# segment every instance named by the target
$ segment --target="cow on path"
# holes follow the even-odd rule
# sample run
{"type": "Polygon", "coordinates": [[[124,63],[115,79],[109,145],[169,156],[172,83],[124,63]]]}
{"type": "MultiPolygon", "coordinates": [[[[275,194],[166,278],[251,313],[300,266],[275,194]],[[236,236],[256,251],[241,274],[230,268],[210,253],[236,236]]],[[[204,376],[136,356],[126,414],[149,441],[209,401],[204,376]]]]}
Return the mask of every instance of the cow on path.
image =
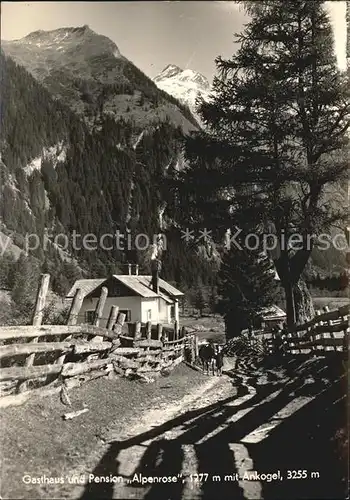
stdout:
{"type": "Polygon", "coordinates": [[[207,343],[209,344],[204,344],[200,347],[199,352],[199,358],[201,362],[203,367],[203,371],[209,375],[209,371],[211,368],[213,376],[214,374],[215,350],[211,343],[207,343]]]}

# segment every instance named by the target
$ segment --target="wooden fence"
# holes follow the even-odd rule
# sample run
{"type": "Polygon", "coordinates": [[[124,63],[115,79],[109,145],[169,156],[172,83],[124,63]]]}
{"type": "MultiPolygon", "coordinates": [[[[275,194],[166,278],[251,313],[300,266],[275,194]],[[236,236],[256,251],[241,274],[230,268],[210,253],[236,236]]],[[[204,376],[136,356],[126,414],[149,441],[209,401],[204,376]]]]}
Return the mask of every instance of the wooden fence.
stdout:
{"type": "Polygon", "coordinates": [[[187,334],[185,335],[184,336],[184,360],[189,364],[193,366],[195,363],[198,357],[199,346],[198,341],[198,336],[195,334],[187,334]]]}
{"type": "Polygon", "coordinates": [[[34,396],[43,396],[60,392],[65,395],[67,390],[93,379],[111,374],[147,380],[165,370],[170,370],[183,360],[185,348],[192,341],[187,339],[185,329],[179,329],[176,321],[173,327],[139,323],[125,324],[125,314],[119,312],[117,306],[112,306],[106,327],[102,329],[99,325],[107,296],[107,289],[103,288],[95,310],[94,324],[77,324],[77,319],[83,300],[82,290],[77,290],[71,305],[66,325],[41,325],[50,276],[45,274],[41,279],[34,310],[32,326],[0,327],[0,358],[1,362],[0,373],[0,407],[21,403],[34,396]]]}
{"type": "MultiPolygon", "coordinates": [[[[317,311],[315,317],[309,322],[296,326],[294,330],[288,334],[282,335],[281,339],[284,343],[285,351],[291,354],[323,354],[327,352],[336,352],[347,353],[349,344],[349,306],[344,306],[338,309],[330,311],[326,306],[323,311],[317,311]]],[[[256,334],[251,340],[252,346],[259,346],[263,347],[265,351],[273,352],[276,341],[279,334],[262,332],[256,334]]]]}

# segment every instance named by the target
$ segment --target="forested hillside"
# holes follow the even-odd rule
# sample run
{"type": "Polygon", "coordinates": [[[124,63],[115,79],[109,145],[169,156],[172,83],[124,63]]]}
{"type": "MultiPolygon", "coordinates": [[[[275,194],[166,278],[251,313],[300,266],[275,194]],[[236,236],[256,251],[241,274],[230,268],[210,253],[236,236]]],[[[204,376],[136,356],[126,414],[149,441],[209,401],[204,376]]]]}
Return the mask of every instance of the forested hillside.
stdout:
{"type": "MultiPolygon", "coordinates": [[[[26,240],[32,245],[38,236],[41,244],[29,254],[37,260],[38,272],[46,268],[56,277],[56,291],[63,294],[71,282],[81,272],[87,276],[104,276],[109,272],[125,270],[119,266],[127,261],[144,263],[134,245],[135,234],[146,233],[150,239],[161,230],[160,208],[167,200],[166,175],[178,163],[183,141],[183,130],[168,119],[143,129],[129,121],[104,113],[98,115],[98,125],[93,127],[52,94],[22,67],[1,53],[2,78],[1,145],[1,231],[9,235],[19,247],[25,248],[26,240]],[[71,236],[74,231],[82,236],[92,232],[98,240],[104,234],[113,234],[118,230],[124,234],[131,234],[131,243],[124,250],[115,245],[111,251],[98,247],[93,251],[73,248],[71,236]],[[43,238],[45,234],[62,244],[57,235],[68,235],[62,246],[69,240],[69,248],[63,252],[43,238]],[[75,273],[61,259],[72,258],[78,265],[75,273]]],[[[199,276],[208,281],[208,265],[186,250],[178,232],[169,231],[167,235],[167,249],[165,253],[162,274],[166,278],[190,286],[196,283],[199,276]]]]}

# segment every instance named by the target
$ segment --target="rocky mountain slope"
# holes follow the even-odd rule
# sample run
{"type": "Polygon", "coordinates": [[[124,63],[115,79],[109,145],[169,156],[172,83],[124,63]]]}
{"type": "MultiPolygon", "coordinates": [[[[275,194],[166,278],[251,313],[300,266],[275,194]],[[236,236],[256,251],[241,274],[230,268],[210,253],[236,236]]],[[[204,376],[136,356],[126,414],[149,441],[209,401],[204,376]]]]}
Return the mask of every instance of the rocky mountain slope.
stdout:
{"type": "Polygon", "coordinates": [[[141,128],[147,125],[170,120],[174,125],[179,126],[186,132],[197,127],[197,124],[186,106],[182,105],[178,101],[161,90],[129,60],[121,54],[116,44],[106,37],[96,33],[87,26],[73,28],[62,28],[51,31],[36,31],[19,40],[1,42],[4,53],[26,69],[56,97],[92,123],[98,114],[108,113],[117,118],[122,118],[141,128]]]}
{"type": "Polygon", "coordinates": [[[197,101],[198,97],[202,97],[205,101],[209,99],[210,91],[210,84],[206,77],[199,73],[190,69],[183,70],[175,65],[169,64],[165,69],[154,78],[154,81],[158,87],[174,97],[184,104],[188,106],[195,117],[200,123],[200,118],[197,112],[197,101]]]}
{"type": "MultiPolygon", "coordinates": [[[[2,106],[0,138],[1,152],[1,191],[0,204],[1,230],[17,246],[24,249],[29,235],[33,235],[31,242],[39,238],[40,244],[33,254],[51,272],[60,273],[60,254],[51,243],[43,248],[44,235],[49,232],[51,240],[59,234],[68,236],[67,255],[78,260],[89,275],[103,276],[114,270],[123,262],[138,260],[140,256],[134,244],[136,234],[143,233],[151,237],[159,231],[161,208],[167,200],[165,181],[167,172],[179,164],[184,133],[196,129],[198,125],[188,108],[161,90],[145,75],[121,54],[113,42],[93,32],[87,27],[77,28],[64,28],[48,32],[35,32],[20,40],[3,43],[1,53],[1,96],[2,106]],[[93,251],[72,248],[72,231],[82,235],[93,233],[99,241],[103,234],[114,234],[118,229],[125,235],[127,230],[132,234],[131,245],[119,245],[107,250],[99,246],[93,251]]],[[[169,250],[164,257],[163,278],[171,280],[193,282],[198,278],[198,259],[196,255],[190,256],[182,244],[178,232],[169,237],[169,250]]]]}

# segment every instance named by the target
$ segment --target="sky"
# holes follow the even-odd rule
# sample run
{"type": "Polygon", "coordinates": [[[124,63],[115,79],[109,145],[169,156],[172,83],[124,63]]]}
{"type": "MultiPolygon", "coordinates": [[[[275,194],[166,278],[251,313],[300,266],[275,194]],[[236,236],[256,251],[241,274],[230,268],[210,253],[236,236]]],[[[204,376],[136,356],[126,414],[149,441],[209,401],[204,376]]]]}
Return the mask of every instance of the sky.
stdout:
{"type": "MultiPolygon", "coordinates": [[[[1,39],[8,40],[21,38],[38,29],[49,30],[64,27],[88,25],[91,29],[112,39],[117,45],[121,53],[152,78],[169,64],[175,64],[184,69],[190,68],[203,74],[211,81],[215,73],[215,59],[218,55],[229,57],[238,49],[234,42],[234,33],[239,32],[247,20],[240,6],[231,1],[166,1],[156,0],[150,1],[85,2],[1,2],[1,39]]],[[[326,2],[335,34],[335,47],[339,65],[345,70],[346,64],[345,46],[346,42],[345,1],[326,2]]]]}

